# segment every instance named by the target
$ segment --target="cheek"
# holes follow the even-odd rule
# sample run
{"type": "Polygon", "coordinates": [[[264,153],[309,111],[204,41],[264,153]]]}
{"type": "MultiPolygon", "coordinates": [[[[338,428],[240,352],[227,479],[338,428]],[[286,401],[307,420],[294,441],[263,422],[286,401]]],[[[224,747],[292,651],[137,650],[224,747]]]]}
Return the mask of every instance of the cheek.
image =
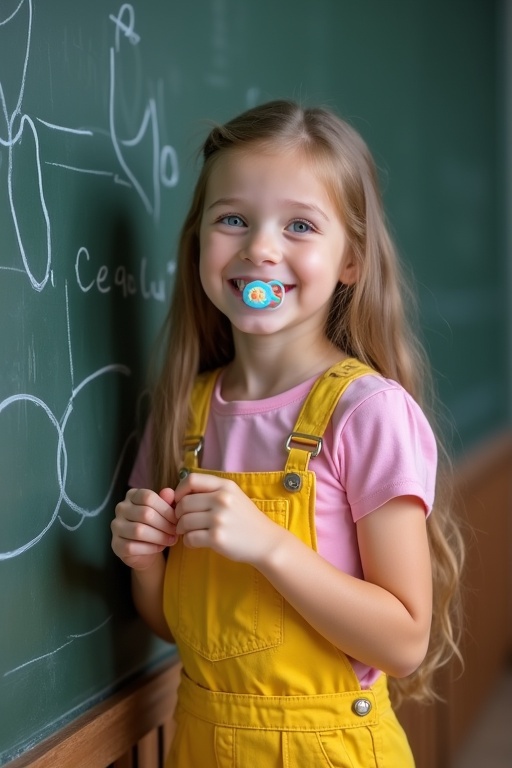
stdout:
{"type": "Polygon", "coordinates": [[[199,245],[199,272],[201,280],[204,281],[212,271],[213,260],[214,252],[209,238],[200,234],[199,245]]]}
{"type": "Polygon", "coordinates": [[[305,283],[315,285],[318,289],[319,283],[327,289],[333,281],[338,282],[341,264],[341,258],[333,258],[332,253],[321,250],[308,251],[296,264],[296,271],[301,280],[305,283]]]}
{"type": "Polygon", "coordinates": [[[212,234],[206,234],[202,236],[200,235],[199,243],[200,261],[200,268],[203,264],[206,269],[210,264],[213,268],[217,268],[221,267],[223,260],[223,250],[219,238],[212,234]]]}
{"type": "Polygon", "coordinates": [[[218,293],[222,286],[222,277],[224,264],[222,262],[221,254],[211,238],[202,238],[200,241],[199,278],[203,289],[209,298],[214,302],[214,298],[218,293]]]}
{"type": "Polygon", "coordinates": [[[199,279],[205,293],[211,298],[212,278],[215,273],[207,259],[200,258],[199,265],[199,279]]]}
{"type": "Polygon", "coordinates": [[[209,265],[209,250],[203,237],[200,237],[199,266],[199,278],[202,285],[206,292],[208,292],[207,289],[208,276],[212,271],[209,265]]]}

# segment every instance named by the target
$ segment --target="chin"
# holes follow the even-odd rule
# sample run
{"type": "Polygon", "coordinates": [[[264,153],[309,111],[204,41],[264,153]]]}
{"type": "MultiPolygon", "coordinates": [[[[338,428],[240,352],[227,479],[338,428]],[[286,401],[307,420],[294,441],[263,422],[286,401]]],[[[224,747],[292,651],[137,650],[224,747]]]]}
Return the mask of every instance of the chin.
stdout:
{"type": "Polygon", "coordinates": [[[231,321],[233,328],[241,333],[249,335],[257,335],[264,336],[271,335],[279,331],[280,329],[275,323],[271,323],[268,318],[246,318],[248,319],[231,321]]]}

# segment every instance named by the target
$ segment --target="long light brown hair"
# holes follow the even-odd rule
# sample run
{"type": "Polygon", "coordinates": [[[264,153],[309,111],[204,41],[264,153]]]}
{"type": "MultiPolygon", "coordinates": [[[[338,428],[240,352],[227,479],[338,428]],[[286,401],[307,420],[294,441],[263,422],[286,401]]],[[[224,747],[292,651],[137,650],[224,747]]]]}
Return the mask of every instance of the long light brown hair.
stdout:
{"type": "MultiPolygon", "coordinates": [[[[182,453],[182,445],[192,384],[197,373],[225,365],[235,357],[230,321],[208,300],[199,280],[199,231],[207,182],[217,159],[226,152],[243,150],[290,149],[301,152],[324,182],[344,224],[352,253],[358,265],[358,279],[354,286],[338,285],[333,296],[326,328],[327,337],[342,350],[368,364],[384,376],[398,381],[425,409],[433,421],[431,378],[425,356],[414,332],[410,314],[413,302],[388,231],[382,206],[375,164],[364,141],[352,127],[328,110],[321,108],[303,108],[290,101],[274,101],[251,109],[227,123],[213,128],[204,143],[202,165],[189,211],[181,231],[174,294],[164,328],[163,362],[154,391],[152,414],[154,487],[175,486],[182,453]]],[[[462,540],[449,501],[449,484],[445,479],[446,462],[441,462],[435,508],[427,524],[431,552],[434,586],[434,604],[430,646],[425,660],[414,675],[394,683],[395,698],[399,699],[402,694],[419,698],[433,697],[432,674],[457,651],[458,586],[463,554],[462,540]]]]}

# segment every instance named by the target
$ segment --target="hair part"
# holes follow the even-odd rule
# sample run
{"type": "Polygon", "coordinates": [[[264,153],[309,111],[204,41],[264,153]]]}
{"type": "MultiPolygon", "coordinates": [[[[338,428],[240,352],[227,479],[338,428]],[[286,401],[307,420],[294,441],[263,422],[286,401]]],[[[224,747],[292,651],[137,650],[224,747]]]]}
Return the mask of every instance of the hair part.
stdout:
{"type": "MultiPolygon", "coordinates": [[[[370,365],[383,376],[397,380],[427,412],[433,423],[435,398],[426,357],[414,331],[416,327],[415,305],[386,226],[375,164],[364,140],[352,127],[325,108],[303,108],[291,101],[273,101],[249,110],[223,125],[214,126],[202,146],[202,165],[179,241],[174,294],[164,326],[163,363],[155,388],[152,413],[154,488],[177,485],[191,391],[196,374],[228,364],[234,358],[234,345],[230,322],[205,295],[199,275],[199,233],[207,184],[215,164],[226,152],[287,150],[301,153],[321,179],[346,228],[348,247],[357,266],[358,278],[354,286],[338,285],[334,293],[326,325],[326,335],[340,350],[370,365]]],[[[460,612],[458,587],[463,555],[462,540],[447,492],[450,486],[443,469],[439,474],[436,506],[427,524],[432,560],[434,587],[434,605],[430,647],[425,660],[416,673],[405,680],[394,681],[395,699],[399,699],[402,692],[417,698],[433,698],[432,677],[435,670],[459,650],[456,615],[460,612]]]]}

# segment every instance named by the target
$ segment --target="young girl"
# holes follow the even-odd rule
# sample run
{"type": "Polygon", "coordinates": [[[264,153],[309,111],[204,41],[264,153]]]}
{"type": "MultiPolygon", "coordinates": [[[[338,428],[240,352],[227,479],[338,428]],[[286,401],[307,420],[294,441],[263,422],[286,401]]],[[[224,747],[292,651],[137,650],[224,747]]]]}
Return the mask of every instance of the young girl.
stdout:
{"type": "Polygon", "coordinates": [[[112,527],[114,552],[132,569],[133,601],[154,632],[177,643],[183,665],[176,716],[177,730],[167,765],[182,768],[217,766],[352,766],[413,766],[410,749],[389,702],[386,677],[408,678],[409,694],[430,694],[430,674],[456,649],[450,615],[459,573],[460,540],[448,509],[441,504],[432,512],[436,470],[436,440],[420,407],[425,371],[419,349],[406,325],[398,263],[384,221],[373,162],[360,135],[330,112],[281,101],[262,105],[211,131],[203,147],[203,165],[181,236],[175,293],[167,320],[167,348],[150,418],[125,500],[117,505],[112,527]]]}

